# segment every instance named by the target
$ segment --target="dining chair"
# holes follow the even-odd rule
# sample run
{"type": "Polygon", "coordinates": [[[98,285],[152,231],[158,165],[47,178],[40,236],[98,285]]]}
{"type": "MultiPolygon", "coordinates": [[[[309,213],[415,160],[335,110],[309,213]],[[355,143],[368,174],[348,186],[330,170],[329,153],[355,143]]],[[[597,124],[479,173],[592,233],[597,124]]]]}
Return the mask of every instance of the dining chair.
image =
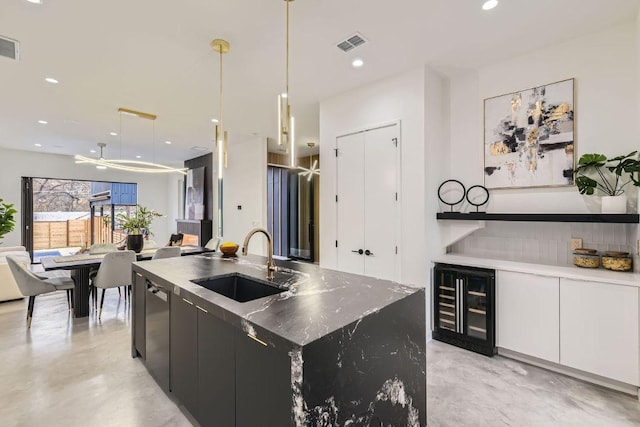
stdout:
{"type": "Polygon", "coordinates": [[[209,240],[204,247],[214,252],[217,250],[220,242],[220,238],[213,238],[209,240]]]}
{"type": "Polygon", "coordinates": [[[73,310],[73,291],[75,284],[73,280],[69,277],[63,277],[43,278],[38,276],[31,272],[26,264],[18,258],[10,256],[6,258],[15,281],[21,293],[25,296],[29,297],[27,313],[27,324],[29,329],[31,327],[35,298],[36,296],[60,290],[67,290],[68,296],[68,302],[73,310]],[[69,293],[71,297],[69,300],[69,293]]]}
{"type": "Polygon", "coordinates": [[[157,242],[154,240],[148,239],[144,239],[143,250],[150,249],[154,249],[158,247],[157,242]]]}
{"type": "Polygon", "coordinates": [[[90,246],[89,251],[90,254],[102,254],[115,251],[117,250],[117,246],[114,244],[110,244],[106,243],[108,244],[94,244],[90,246]]]}
{"type": "Polygon", "coordinates": [[[132,263],[136,261],[136,255],[134,251],[122,251],[110,252],[105,255],[96,275],[92,280],[92,284],[97,292],[98,287],[102,290],[99,314],[99,320],[101,317],[106,289],[122,286],[127,288],[131,285],[132,271],[132,263]]]}
{"type": "Polygon", "coordinates": [[[181,248],[177,246],[172,246],[174,247],[163,247],[158,249],[155,253],[152,258],[152,260],[168,258],[175,257],[180,257],[181,255],[181,248]]]}
{"type": "MultiPolygon", "coordinates": [[[[91,245],[88,252],[92,255],[107,254],[105,253],[113,252],[118,250],[117,245],[110,243],[104,243],[100,244],[95,244],[91,245]]],[[[89,291],[90,298],[93,303],[94,309],[98,308],[97,307],[97,294],[93,286],[90,286],[89,291]]],[[[97,274],[97,270],[92,270],[89,274],[91,279],[97,274]]],[[[121,295],[120,288],[118,288],[119,295],[121,295]]]]}

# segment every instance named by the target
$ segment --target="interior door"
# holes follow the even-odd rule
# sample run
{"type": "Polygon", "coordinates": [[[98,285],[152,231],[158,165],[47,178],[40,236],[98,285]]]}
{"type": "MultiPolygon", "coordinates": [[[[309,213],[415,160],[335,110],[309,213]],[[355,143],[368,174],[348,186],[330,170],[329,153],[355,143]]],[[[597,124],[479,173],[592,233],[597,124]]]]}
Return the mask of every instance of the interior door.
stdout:
{"type": "Polygon", "coordinates": [[[365,166],[364,155],[365,133],[363,132],[337,138],[337,195],[337,268],[341,271],[358,274],[365,274],[364,265],[364,254],[365,226],[364,222],[365,206],[365,166]]]}
{"type": "Polygon", "coordinates": [[[371,130],[365,132],[364,151],[364,167],[365,171],[364,190],[364,229],[365,243],[364,270],[366,275],[387,280],[398,280],[396,247],[397,243],[397,196],[398,192],[397,183],[397,156],[399,140],[398,124],[371,130]]]}

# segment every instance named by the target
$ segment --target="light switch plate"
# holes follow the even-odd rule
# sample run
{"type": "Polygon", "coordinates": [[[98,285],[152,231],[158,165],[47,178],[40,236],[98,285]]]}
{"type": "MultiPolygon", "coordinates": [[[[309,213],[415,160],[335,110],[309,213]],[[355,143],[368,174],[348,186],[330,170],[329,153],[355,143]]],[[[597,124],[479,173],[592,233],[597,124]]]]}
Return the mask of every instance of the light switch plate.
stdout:
{"type": "Polygon", "coordinates": [[[584,241],[580,238],[572,238],[571,241],[571,250],[582,248],[583,242],[584,241]]]}

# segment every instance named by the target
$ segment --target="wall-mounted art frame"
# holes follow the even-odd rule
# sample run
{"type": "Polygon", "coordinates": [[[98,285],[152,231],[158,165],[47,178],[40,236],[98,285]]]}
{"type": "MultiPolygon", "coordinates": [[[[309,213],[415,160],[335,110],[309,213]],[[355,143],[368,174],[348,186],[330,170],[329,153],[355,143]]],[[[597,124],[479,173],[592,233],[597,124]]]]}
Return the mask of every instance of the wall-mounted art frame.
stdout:
{"type": "Polygon", "coordinates": [[[200,220],[204,219],[204,215],[205,175],[205,167],[198,167],[196,168],[188,169],[186,177],[185,208],[185,219],[192,220],[200,220]]]}
{"type": "Polygon", "coordinates": [[[574,184],[573,170],[575,169],[575,109],[574,78],[498,96],[484,99],[484,186],[490,189],[570,186],[574,184]]]}

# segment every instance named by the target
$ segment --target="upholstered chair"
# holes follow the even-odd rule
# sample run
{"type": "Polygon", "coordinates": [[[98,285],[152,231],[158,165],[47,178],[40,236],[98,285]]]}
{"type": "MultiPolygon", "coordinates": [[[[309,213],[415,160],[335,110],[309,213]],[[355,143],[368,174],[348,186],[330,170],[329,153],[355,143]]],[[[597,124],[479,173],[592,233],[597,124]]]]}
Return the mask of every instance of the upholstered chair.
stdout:
{"type": "Polygon", "coordinates": [[[72,308],[74,281],[69,277],[63,277],[43,278],[36,275],[18,258],[8,256],[6,259],[16,283],[22,294],[29,297],[27,313],[27,324],[29,329],[31,327],[35,298],[36,296],[60,290],[66,290],[71,297],[67,299],[72,308]]]}

